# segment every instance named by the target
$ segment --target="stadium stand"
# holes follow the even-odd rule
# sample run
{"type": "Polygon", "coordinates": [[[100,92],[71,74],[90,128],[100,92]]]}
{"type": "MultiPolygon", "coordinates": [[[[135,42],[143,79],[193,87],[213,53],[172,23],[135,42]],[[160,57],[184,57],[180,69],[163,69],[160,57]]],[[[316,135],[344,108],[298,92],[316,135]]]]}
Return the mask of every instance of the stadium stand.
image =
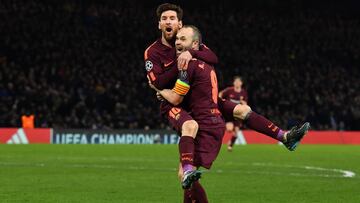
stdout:
{"type": "MultiPolygon", "coordinates": [[[[143,61],[143,53],[146,47],[158,37],[156,19],[154,14],[158,1],[151,2],[145,1],[53,1],[41,2],[21,0],[13,0],[0,3],[0,97],[0,127],[21,127],[21,117],[26,111],[36,115],[36,127],[111,129],[144,129],[167,128],[166,120],[160,117],[156,98],[148,86],[143,61]]],[[[204,41],[219,57],[218,69],[220,88],[229,85],[233,75],[242,74],[249,94],[249,103],[253,109],[286,128],[300,121],[309,120],[315,130],[360,130],[360,114],[360,20],[358,12],[352,12],[351,8],[340,8],[327,3],[325,7],[319,3],[309,7],[302,3],[295,4],[288,3],[278,6],[275,1],[264,6],[251,5],[236,7],[230,2],[202,4],[201,8],[184,5],[185,24],[196,24],[204,34],[204,41]]]]}

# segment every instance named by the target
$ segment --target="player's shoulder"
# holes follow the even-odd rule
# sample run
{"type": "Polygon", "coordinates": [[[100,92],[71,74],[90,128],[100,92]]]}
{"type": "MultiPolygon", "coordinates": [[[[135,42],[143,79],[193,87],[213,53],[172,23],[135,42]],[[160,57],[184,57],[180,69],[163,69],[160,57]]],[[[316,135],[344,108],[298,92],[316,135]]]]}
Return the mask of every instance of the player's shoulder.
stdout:
{"type": "Polygon", "coordinates": [[[156,53],[160,50],[160,48],[161,42],[158,41],[160,40],[157,40],[151,44],[145,49],[144,54],[144,58],[145,60],[150,57],[148,56],[156,53]]]}
{"type": "Polygon", "coordinates": [[[224,91],[228,92],[229,91],[233,91],[234,89],[234,87],[233,86],[229,86],[225,88],[224,91]]]}
{"type": "Polygon", "coordinates": [[[191,59],[189,62],[189,66],[203,68],[208,67],[212,67],[211,65],[207,63],[202,60],[195,58],[191,59]]]}

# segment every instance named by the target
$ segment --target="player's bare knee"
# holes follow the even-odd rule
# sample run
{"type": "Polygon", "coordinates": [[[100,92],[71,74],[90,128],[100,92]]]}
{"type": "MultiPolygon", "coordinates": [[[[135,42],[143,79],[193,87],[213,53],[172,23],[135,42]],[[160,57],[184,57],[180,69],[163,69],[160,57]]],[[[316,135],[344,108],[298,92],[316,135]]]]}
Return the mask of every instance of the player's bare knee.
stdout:
{"type": "Polygon", "coordinates": [[[189,121],[185,121],[182,126],[182,135],[190,136],[194,138],[195,138],[199,127],[197,122],[194,120],[187,120],[189,121]]]}
{"type": "Polygon", "coordinates": [[[249,112],[251,112],[251,110],[250,106],[249,106],[245,104],[238,104],[234,109],[233,113],[234,117],[234,118],[242,120],[244,120],[249,112]]]}

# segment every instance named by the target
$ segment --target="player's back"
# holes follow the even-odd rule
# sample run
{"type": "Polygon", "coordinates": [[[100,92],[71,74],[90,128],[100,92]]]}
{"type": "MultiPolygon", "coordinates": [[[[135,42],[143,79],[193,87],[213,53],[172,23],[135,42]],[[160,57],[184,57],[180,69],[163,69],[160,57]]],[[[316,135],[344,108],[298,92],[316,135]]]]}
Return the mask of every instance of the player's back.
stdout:
{"type": "Polygon", "coordinates": [[[192,60],[189,64],[187,71],[184,73],[188,74],[187,78],[189,83],[191,87],[189,93],[185,97],[185,105],[189,112],[191,112],[192,117],[196,120],[201,128],[215,128],[224,125],[224,122],[222,118],[221,114],[218,109],[217,101],[218,97],[218,87],[216,73],[213,67],[204,62],[200,60],[192,60]]]}

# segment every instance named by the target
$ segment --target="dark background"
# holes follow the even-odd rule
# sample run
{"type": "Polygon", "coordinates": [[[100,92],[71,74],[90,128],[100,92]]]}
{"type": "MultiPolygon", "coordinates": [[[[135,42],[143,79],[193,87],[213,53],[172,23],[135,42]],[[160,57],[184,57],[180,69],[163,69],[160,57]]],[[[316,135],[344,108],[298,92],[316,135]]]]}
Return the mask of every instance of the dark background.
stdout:
{"type": "MultiPolygon", "coordinates": [[[[101,1],[47,1],[35,2],[23,0],[0,1],[0,127],[21,127],[20,116],[27,113],[35,114],[37,127],[91,128],[98,129],[167,128],[167,122],[159,116],[158,102],[147,84],[143,60],[144,50],[159,37],[155,12],[157,6],[166,1],[117,1],[113,0],[101,1]]],[[[195,24],[202,31],[204,43],[218,55],[220,63],[216,66],[220,89],[230,86],[234,75],[241,75],[245,81],[245,86],[249,93],[250,104],[253,110],[269,118],[283,128],[287,128],[299,122],[310,121],[314,130],[360,130],[360,85],[359,81],[360,51],[360,3],[356,1],[303,1],[258,0],[236,1],[202,1],[168,1],[181,5],[184,10],[184,24],[195,24]]]]}

